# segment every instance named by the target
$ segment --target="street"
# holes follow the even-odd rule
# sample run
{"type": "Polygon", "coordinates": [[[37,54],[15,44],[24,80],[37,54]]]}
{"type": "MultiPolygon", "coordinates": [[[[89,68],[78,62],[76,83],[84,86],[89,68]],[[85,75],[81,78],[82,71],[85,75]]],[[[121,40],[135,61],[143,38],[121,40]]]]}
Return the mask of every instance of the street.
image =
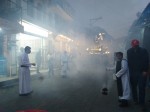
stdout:
{"type": "MultiPolygon", "coordinates": [[[[50,76],[46,73],[44,73],[40,74],[44,77],[43,79],[37,78],[40,76],[36,76],[38,77],[33,79],[32,80],[33,93],[31,95],[27,96],[19,96],[18,91],[18,82],[16,85],[8,87],[2,88],[0,90],[0,98],[1,96],[0,105],[0,112],[16,112],[20,110],[39,109],[43,110],[47,110],[49,112],[141,112],[141,109],[136,105],[135,105],[131,102],[129,107],[125,108],[120,108],[118,105],[117,91],[115,81],[111,79],[109,88],[110,88],[108,91],[108,95],[102,95],[101,93],[102,85],[104,78],[97,72],[88,71],[88,69],[83,71],[79,71],[75,73],[70,72],[66,78],[62,78],[57,72],[54,76],[50,76]]],[[[147,108],[148,106],[149,108],[150,104],[147,100],[147,108]]]]}

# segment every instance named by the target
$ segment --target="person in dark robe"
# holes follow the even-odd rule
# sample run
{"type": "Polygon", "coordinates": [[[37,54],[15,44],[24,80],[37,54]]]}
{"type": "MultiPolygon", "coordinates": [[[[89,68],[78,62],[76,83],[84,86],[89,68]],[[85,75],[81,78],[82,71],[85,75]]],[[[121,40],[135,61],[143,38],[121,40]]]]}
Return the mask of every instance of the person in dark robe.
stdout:
{"type": "MultiPolygon", "coordinates": [[[[126,59],[123,59],[123,53],[121,52],[116,52],[116,65],[115,69],[116,71],[115,73],[117,85],[118,97],[119,102],[120,102],[119,106],[122,107],[126,107],[128,106],[128,102],[130,99],[130,92],[131,94],[130,90],[129,77],[128,64],[126,59]]],[[[115,68],[107,68],[107,70],[112,70],[115,68]]]]}
{"type": "Polygon", "coordinates": [[[140,104],[143,110],[145,110],[145,94],[147,75],[149,67],[149,55],[147,50],[146,49],[139,46],[139,41],[136,39],[135,39],[131,41],[131,46],[132,46],[131,48],[127,50],[127,55],[129,70],[130,76],[130,80],[132,93],[133,101],[134,99],[135,104],[140,104]]]}

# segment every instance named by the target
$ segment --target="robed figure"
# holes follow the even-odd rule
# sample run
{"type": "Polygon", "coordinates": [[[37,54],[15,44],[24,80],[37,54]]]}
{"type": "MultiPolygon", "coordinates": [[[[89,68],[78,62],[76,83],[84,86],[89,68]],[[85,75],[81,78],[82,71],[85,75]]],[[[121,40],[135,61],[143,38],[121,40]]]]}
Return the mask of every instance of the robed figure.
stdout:
{"type": "Polygon", "coordinates": [[[31,84],[30,69],[31,65],[35,66],[35,63],[30,63],[29,59],[28,54],[31,53],[31,48],[28,46],[25,47],[25,52],[21,54],[19,62],[19,93],[20,95],[24,95],[28,94],[32,92],[31,84]]]}

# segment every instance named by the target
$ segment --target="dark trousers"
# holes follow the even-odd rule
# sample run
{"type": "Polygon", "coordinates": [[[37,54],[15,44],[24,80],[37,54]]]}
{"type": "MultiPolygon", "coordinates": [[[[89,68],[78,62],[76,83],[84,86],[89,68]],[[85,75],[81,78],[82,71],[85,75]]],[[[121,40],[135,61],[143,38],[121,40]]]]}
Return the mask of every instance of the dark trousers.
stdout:
{"type": "Polygon", "coordinates": [[[117,78],[116,76],[117,82],[117,86],[118,96],[122,96],[123,94],[122,82],[121,77],[117,78]]]}
{"type": "Polygon", "coordinates": [[[145,95],[146,81],[147,77],[144,77],[142,73],[140,72],[133,72],[131,73],[130,74],[130,79],[132,94],[133,99],[135,102],[139,102],[141,104],[145,104],[145,95]]]}
{"type": "Polygon", "coordinates": [[[49,75],[54,75],[53,63],[49,63],[49,75]]]}

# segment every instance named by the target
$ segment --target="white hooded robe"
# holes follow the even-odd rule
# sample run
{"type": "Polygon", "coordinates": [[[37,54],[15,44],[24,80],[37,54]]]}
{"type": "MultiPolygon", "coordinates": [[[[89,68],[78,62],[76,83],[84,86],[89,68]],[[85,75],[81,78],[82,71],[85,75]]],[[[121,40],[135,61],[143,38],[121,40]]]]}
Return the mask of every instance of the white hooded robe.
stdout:
{"type": "Polygon", "coordinates": [[[115,73],[116,77],[121,77],[122,84],[123,94],[120,98],[119,96],[119,99],[124,99],[129,100],[130,98],[131,93],[129,79],[129,73],[127,60],[123,59],[121,62],[121,70],[119,70],[116,74],[115,73]]]}
{"type": "Polygon", "coordinates": [[[30,81],[31,80],[30,75],[30,69],[29,69],[31,65],[29,61],[28,54],[24,52],[25,53],[21,54],[19,62],[19,94],[26,94],[31,92],[32,91],[30,81]],[[25,67],[21,67],[21,65],[27,66],[25,67]]]}
{"type": "Polygon", "coordinates": [[[66,54],[62,54],[61,59],[61,74],[62,76],[67,75],[68,65],[68,55],[66,54]]]}
{"type": "MultiPolygon", "coordinates": [[[[127,60],[123,59],[122,58],[121,65],[121,69],[114,75],[119,78],[120,77],[121,77],[122,87],[123,95],[118,97],[120,98],[118,99],[122,99],[129,100],[131,97],[131,92],[130,85],[129,72],[127,60]]],[[[108,67],[107,70],[115,70],[116,68],[116,66],[112,67],[108,67]]]]}

